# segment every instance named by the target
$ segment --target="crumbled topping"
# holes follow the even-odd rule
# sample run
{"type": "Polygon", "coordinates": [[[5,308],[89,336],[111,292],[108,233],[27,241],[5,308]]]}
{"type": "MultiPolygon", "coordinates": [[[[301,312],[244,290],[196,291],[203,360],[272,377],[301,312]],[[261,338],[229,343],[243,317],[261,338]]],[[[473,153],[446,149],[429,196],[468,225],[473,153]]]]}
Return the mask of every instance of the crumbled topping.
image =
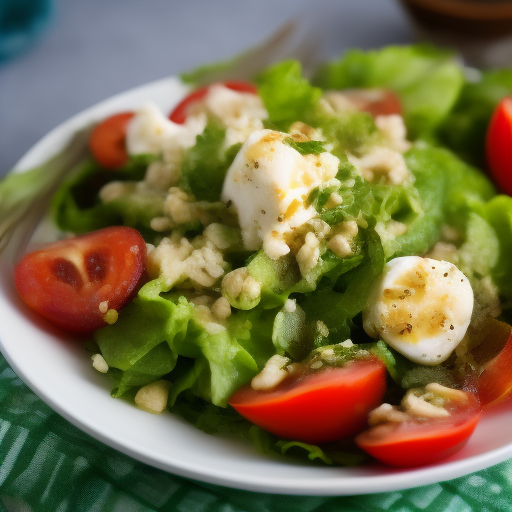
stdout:
{"type": "Polygon", "coordinates": [[[317,265],[320,255],[320,247],[318,239],[313,232],[307,232],[304,243],[296,255],[296,259],[302,276],[304,277],[317,265]]]}
{"type": "Polygon", "coordinates": [[[284,310],[289,313],[291,313],[295,312],[297,307],[296,302],[296,301],[291,299],[287,299],[285,302],[284,306],[284,310]]]}
{"type": "Polygon", "coordinates": [[[221,320],[225,319],[231,315],[231,307],[228,301],[225,297],[219,297],[213,304],[211,308],[212,314],[216,317],[221,320]]]}
{"type": "Polygon", "coordinates": [[[268,391],[273,389],[282,382],[289,376],[289,372],[285,369],[290,362],[290,358],[276,354],[270,358],[261,372],[252,379],[251,384],[252,389],[259,391],[268,391]]]}
{"type": "Polygon", "coordinates": [[[192,243],[186,238],[181,236],[177,233],[173,233],[171,237],[165,238],[160,243],[148,256],[147,262],[148,274],[152,279],[162,276],[166,281],[166,285],[170,288],[189,279],[195,285],[201,287],[211,287],[224,273],[227,266],[220,251],[209,241],[200,236],[195,238],[192,243]]]}
{"type": "Polygon", "coordinates": [[[347,153],[349,161],[361,174],[367,181],[374,182],[381,182],[394,185],[400,185],[409,180],[414,179],[406,165],[402,154],[392,149],[384,147],[375,147],[370,152],[359,158],[347,153]]]}
{"type": "Polygon", "coordinates": [[[383,136],[390,148],[400,153],[404,153],[411,148],[411,144],[406,137],[407,134],[405,125],[402,117],[396,113],[392,115],[380,115],[375,118],[375,124],[383,136]]]}
{"type": "Polygon", "coordinates": [[[225,275],[222,281],[222,291],[229,301],[229,299],[236,301],[244,298],[250,301],[254,301],[260,296],[261,290],[261,286],[259,282],[251,276],[250,276],[246,267],[241,267],[232,271],[225,275]]]}
{"type": "Polygon", "coordinates": [[[101,373],[107,373],[109,369],[109,367],[107,363],[101,354],[98,353],[91,356],[92,361],[92,365],[94,369],[101,373]]]}
{"type": "Polygon", "coordinates": [[[135,404],[141,409],[153,414],[161,414],[167,407],[169,392],[171,385],[170,381],[162,380],[157,381],[142,387],[137,393],[135,397],[135,404]]]}

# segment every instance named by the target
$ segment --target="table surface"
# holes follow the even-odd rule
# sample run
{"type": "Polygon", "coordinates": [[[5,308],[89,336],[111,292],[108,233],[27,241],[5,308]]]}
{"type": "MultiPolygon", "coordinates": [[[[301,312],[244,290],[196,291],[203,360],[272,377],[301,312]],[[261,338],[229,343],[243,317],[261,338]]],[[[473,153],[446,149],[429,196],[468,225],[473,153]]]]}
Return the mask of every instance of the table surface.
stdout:
{"type": "Polygon", "coordinates": [[[50,130],[76,113],[114,94],[150,81],[192,69],[199,65],[229,58],[267,38],[285,21],[295,18],[301,23],[317,27],[324,40],[323,57],[334,57],[348,47],[372,48],[387,44],[412,42],[413,32],[405,15],[394,0],[316,0],[313,8],[311,0],[261,0],[254,2],[231,0],[188,0],[60,0],[48,27],[27,51],[0,66],[0,176],[8,172],[28,149],[50,130]]]}

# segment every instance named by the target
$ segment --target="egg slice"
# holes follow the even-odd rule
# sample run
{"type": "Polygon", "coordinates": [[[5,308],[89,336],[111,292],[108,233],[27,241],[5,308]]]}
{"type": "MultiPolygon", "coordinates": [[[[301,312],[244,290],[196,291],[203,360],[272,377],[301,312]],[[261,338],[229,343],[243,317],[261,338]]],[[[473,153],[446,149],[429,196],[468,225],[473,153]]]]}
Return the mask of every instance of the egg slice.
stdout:
{"type": "Polygon", "coordinates": [[[326,152],[316,155],[303,155],[283,141],[291,136],[281,132],[269,130],[259,130],[252,133],[245,142],[227,172],[224,182],[221,197],[237,214],[245,249],[253,251],[262,247],[267,255],[274,259],[289,253],[290,249],[285,241],[285,233],[297,228],[317,215],[315,208],[306,202],[311,191],[323,183],[332,179],[337,175],[339,160],[333,155],[326,152]]]}
{"type": "Polygon", "coordinates": [[[392,347],[409,359],[414,362],[426,365],[436,365],[446,360],[465,335],[471,319],[474,301],[472,288],[466,276],[452,263],[414,256],[408,256],[393,259],[387,263],[381,276],[374,286],[367,306],[363,312],[363,325],[366,332],[371,336],[376,338],[380,337],[392,347]]]}

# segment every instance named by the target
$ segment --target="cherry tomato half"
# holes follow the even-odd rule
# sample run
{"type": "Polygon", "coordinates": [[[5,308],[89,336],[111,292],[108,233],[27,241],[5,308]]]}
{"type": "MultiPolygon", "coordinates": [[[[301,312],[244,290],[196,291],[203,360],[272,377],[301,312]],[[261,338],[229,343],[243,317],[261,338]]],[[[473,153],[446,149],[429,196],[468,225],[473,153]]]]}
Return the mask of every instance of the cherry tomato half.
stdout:
{"type": "Polygon", "coordinates": [[[412,419],[404,422],[390,422],[378,425],[363,432],[355,438],[356,444],[379,461],[391,466],[406,467],[425,465],[439,461],[455,453],[464,446],[473,432],[480,418],[481,411],[478,399],[475,394],[467,393],[468,400],[464,402],[450,401],[447,408],[451,415],[447,417],[416,420],[412,419]]]}
{"type": "Polygon", "coordinates": [[[124,165],[128,160],[128,156],[126,148],[126,135],[128,124],[134,115],[132,112],[124,112],[111,116],[104,120],[95,127],[91,133],[89,140],[89,147],[94,157],[100,165],[108,169],[115,169],[124,165]]]}
{"type": "Polygon", "coordinates": [[[273,390],[266,392],[253,390],[250,385],[244,386],[230,398],[229,403],[243,416],[255,424],[279,436],[309,443],[319,443],[337,440],[353,435],[362,430],[366,424],[368,412],[381,403],[386,387],[386,369],[381,361],[373,357],[363,361],[353,361],[340,368],[331,367],[297,378],[292,376],[273,390]]]}
{"type": "MultiPolygon", "coordinates": [[[[197,89],[194,91],[181,101],[169,115],[169,119],[175,123],[180,124],[186,123],[185,122],[192,105],[204,99],[208,92],[211,85],[197,89]]],[[[245,93],[257,94],[257,88],[253,84],[240,81],[229,81],[221,83],[227,88],[234,91],[245,93]]]]}
{"type": "Polygon", "coordinates": [[[501,325],[499,329],[494,329],[494,336],[500,338],[502,342],[505,341],[503,349],[492,359],[484,365],[483,371],[480,375],[477,383],[478,393],[482,406],[492,405],[501,401],[508,397],[512,392],[512,327],[502,322],[493,321],[501,325]]]}
{"type": "Polygon", "coordinates": [[[140,234],[134,229],[127,227],[109,227],[79,237],[50,244],[39,250],[28,254],[16,265],[14,272],[16,288],[25,303],[53,322],[68,330],[76,332],[89,332],[105,325],[104,316],[107,309],[119,310],[134,294],[145,271],[146,259],[146,245],[140,234]]]}
{"type": "Polygon", "coordinates": [[[486,141],[486,153],[488,165],[492,176],[495,182],[502,191],[507,194],[512,195],[512,97],[505,97],[499,104],[495,110],[492,117],[487,130],[486,141]]]}

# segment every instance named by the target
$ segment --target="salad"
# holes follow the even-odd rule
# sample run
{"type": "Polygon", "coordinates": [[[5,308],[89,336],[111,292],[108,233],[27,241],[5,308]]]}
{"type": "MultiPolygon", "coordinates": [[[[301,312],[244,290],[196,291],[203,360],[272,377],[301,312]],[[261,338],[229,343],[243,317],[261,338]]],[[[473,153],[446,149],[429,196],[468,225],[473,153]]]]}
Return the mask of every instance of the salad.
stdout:
{"type": "Polygon", "coordinates": [[[478,423],[483,408],[505,399],[512,389],[511,290],[512,198],[502,193],[512,193],[512,76],[512,71],[468,72],[447,52],[423,45],[366,52],[352,51],[320,67],[309,81],[296,60],[274,64],[249,82],[230,81],[198,87],[202,72],[188,75],[192,92],[168,113],[149,101],[132,112],[120,112],[95,124],[89,136],[90,155],[71,172],[53,197],[52,214],[63,239],[25,255],[14,269],[16,288],[26,303],[62,328],[84,334],[94,369],[112,378],[112,394],[156,415],[170,409],[208,433],[224,433],[250,438],[261,450],[298,454],[328,464],[358,464],[373,458],[393,466],[415,466],[439,461],[462,448],[478,423]]]}

